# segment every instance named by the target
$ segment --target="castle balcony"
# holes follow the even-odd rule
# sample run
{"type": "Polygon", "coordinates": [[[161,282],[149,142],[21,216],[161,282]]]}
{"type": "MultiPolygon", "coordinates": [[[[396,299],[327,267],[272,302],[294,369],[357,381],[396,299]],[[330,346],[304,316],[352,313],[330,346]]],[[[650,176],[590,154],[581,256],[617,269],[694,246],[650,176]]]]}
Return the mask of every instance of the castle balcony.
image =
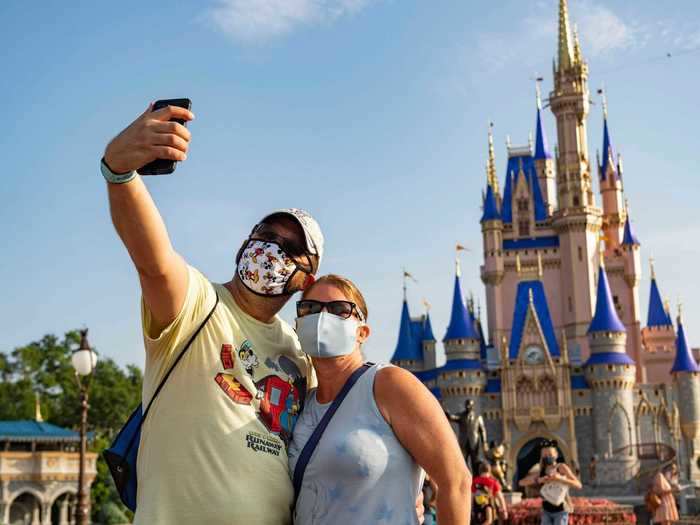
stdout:
{"type": "MultiPolygon", "coordinates": [[[[53,451],[30,452],[19,451],[0,452],[0,481],[21,480],[32,481],[69,480],[77,482],[79,466],[79,454],[75,452],[53,451]]],[[[86,475],[90,483],[96,475],[96,467],[97,453],[86,453],[86,475]]]]}

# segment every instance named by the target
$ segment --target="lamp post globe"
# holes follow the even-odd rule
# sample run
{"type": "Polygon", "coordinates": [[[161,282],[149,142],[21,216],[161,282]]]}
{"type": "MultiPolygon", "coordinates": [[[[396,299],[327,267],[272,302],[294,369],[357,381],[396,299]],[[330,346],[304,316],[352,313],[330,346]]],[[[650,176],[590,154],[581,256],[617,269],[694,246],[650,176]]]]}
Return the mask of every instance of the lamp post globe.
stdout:
{"type": "Polygon", "coordinates": [[[82,376],[86,376],[92,373],[96,365],[97,359],[97,354],[91,349],[87,340],[87,334],[88,330],[86,329],[81,330],[81,340],[79,348],[73,351],[71,358],[71,363],[77,375],[82,376]]]}
{"type": "Polygon", "coordinates": [[[97,354],[91,349],[87,339],[88,330],[83,328],[80,332],[81,338],[79,348],[73,351],[71,362],[76,374],[76,378],[80,392],[81,410],[80,439],[80,456],[77,504],[75,510],[75,522],[79,525],[89,525],[89,505],[88,491],[85,482],[85,463],[87,444],[87,425],[88,401],[88,392],[91,378],[97,362],[97,354]]]}

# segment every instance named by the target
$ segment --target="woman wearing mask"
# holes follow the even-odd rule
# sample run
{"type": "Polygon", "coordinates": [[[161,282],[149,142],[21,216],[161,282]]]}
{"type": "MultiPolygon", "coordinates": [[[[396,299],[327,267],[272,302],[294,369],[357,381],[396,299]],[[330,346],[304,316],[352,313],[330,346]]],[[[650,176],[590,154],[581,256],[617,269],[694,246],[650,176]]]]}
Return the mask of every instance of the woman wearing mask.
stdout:
{"type": "Polygon", "coordinates": [[[568,494],[569,488],[581,489],[582,485],[580,481],[566,464],[558,461],[558,450],[556,441],[547,441],[542,446],[540,454],[540,464],[535,467],[528,476],[520,481],[521,487],[539,486],[542,497],[542,504],[541,525],[567,525],[571,507],[568,494]]]}
{"type": "Polygon", "coordinates": [[[339,276],[328,274],[307,288],[297,306],[297,332],[303,351],[311,357],[318,377],[318,387],[308,394],[304,408],[296,424],[289,450],[290,471],[295,478],[297,464],[312,434],[350,377],[358,378],[334,414],[312,453],[300,482],[295,512],[295,523],[310,525],[370,523],[418,524],[414,503],[422,488],[422,467],[437,484],[437,514],[440,525],[464,525],[469,523],[471,479],[454,434],[437,400],[411,373],[397,367],[382,364],[364,365],[361,347],[370,335],[364,298],[353,282],[339,276]]]}

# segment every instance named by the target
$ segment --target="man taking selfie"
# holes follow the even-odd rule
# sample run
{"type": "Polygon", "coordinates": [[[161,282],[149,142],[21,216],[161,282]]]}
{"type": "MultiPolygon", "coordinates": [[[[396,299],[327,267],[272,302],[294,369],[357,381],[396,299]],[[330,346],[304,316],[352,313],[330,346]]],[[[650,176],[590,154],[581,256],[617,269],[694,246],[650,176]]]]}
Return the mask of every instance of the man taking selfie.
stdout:
{"type": "Polygon", "coordinates": [[[317,222],[305,212],[291,208],[265,216],[238,249],[234,277],[226,284],[212,284],[174,250],[161,216],[137,170],[156,159],[185,160],[191,135],[186,127],[170,119],[193,120],[193,114],[186,109],[170,106],[152,112],[150,107],[107,145],[101,167],[107,183],[112,221],[137,270],[142,290],[142,320],[146,353],[142,406],[146,407],[162,378],[192,335],[204,324],[155,400],[142,429],[137,465],[138,481],[136,524],[173,524],[290,523],[293,491],[288,472],[286,446],[308,387],[315,381],[309,359],[301,353],[295,332],[276,315],[293,294],[313,282],[323,251],[323,237],[317,222]]]}

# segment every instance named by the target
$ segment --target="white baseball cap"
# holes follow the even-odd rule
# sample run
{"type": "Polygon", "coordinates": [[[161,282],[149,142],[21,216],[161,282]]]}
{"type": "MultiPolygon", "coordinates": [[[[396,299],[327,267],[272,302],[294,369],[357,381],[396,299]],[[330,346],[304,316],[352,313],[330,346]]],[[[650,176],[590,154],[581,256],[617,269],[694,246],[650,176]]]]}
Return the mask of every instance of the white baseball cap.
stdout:
{"type": "Polygon", "coordinates": [[[264,222],[271,217],[280,214],[290,216],[300,225],[305,235],[306,247],[310,254],[317,255],[319,262],[319,266],[323,254],[324,244],[324,238],[318,223],[307,211],[295,208],[287,208],[274,211],[262,218],[260,222],[264,222]]]}

